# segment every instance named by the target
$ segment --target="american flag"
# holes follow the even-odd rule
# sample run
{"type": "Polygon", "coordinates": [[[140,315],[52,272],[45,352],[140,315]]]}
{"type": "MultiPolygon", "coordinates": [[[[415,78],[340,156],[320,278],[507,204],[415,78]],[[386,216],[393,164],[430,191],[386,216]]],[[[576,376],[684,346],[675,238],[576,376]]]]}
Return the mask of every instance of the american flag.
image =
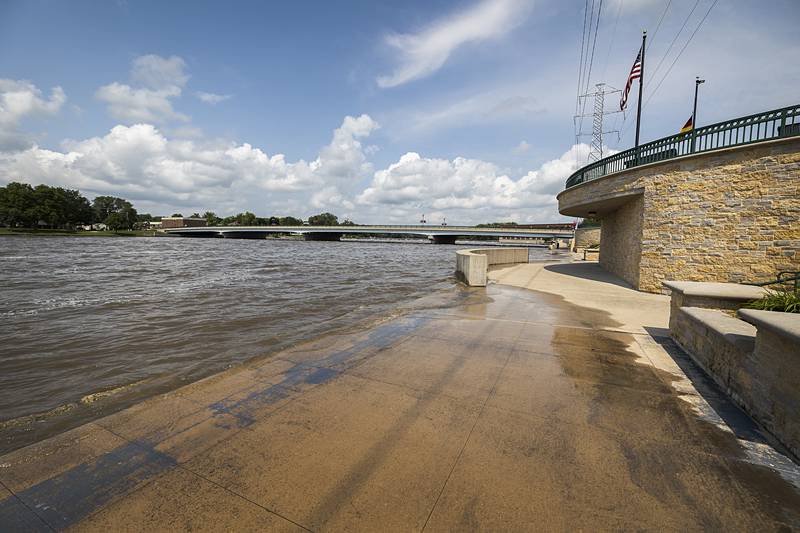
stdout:
{"type": "Polygon", "coordinates": [[[641,78],[642,63],[641,62],[642,52],[641,48],[632,67],[624,90],[621,97],[620,104],[620,110],[624,111],[627,104],[628,95],[631,89],[634,80],[641,78]]]}

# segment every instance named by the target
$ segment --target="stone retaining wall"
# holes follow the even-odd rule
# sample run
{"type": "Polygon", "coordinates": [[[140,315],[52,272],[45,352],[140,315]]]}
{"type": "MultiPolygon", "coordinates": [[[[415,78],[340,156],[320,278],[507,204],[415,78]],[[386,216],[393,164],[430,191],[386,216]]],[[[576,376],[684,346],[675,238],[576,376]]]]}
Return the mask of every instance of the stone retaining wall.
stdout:
{"type": "Polygon", "coordinates": [[[487,286],[487,271],[489,266],[501,264],[527,263],[529,259],[529,248],[494,247],[496,248],[484,248],[460,250],[456,252],[456,275],[469,286],[487,286]]]}
{"type": "Polygon", "coordinates": [[[796,333],[800,317],[794,314],[764,311],[740,310],[739,314],[756,326],[728,315],[719,310],[691,307],[681,307],[670,322],[670,333],[673,339],[748,413],[796,456],[800,457],[800,336],[796,333]],[[785,328],[782,322],[792,324],[785,328]]]}
{"type": "Polygon", "coordinates": [[[800,139],[792,138],[710,152],[647,165],[613,174],[581,184],[561,192],[558,196],[560,213],[571,216],[595,216],[602,220],[602,230],[600,262],[607,269],[644,291],[660,293],[662,280],[720,281],[725,282],[762,281],[774,278],[778,270],[800,270],[800,139]]]}
{"type": "Polygon", "coordinates": [[[601,237],[601,227],[585,227],[583,228],[576,228],[573,243],[573,251],[586,248],[600,243],[601,237]]]}

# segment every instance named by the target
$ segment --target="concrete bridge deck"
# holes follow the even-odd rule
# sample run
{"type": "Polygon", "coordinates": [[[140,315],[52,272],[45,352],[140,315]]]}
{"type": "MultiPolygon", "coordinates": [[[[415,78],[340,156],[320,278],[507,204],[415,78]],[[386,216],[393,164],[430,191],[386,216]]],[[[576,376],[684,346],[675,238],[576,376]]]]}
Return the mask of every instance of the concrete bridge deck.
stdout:
{"type": "Polygon", "coordinates": [[[356,235],[392,235],[415,236],[428,239],[437,244],[453,244],[457,238],[473,237],[563,239],[571,239],[574,234],[573,228],[544,228],[535,229],[489,228],[458,226],[432,226],[426,225],[410,226],[374,225],[372,226],[227,226],[180,228],[165,229],[165,233],[186,237],[262,238],[274,234],[288,234],[301,235],[310,240],[339,240],[343,234],[356,235]]]}
{"type": "Polygon", "coordinates": [[[220,374],[0,458],[0,529],[33,531],[250,530],[471,531],[576,530],[788,530],[800,527],[799,467],[765,442],[753,423],[727,401],[664,336],[669,308],[667,296],[638,293],[592,264],[525,264],[491,272],[495,280],[534,290],[498,285],[435,296],[414,312],[368,330],[329,336],[220,374]]]}

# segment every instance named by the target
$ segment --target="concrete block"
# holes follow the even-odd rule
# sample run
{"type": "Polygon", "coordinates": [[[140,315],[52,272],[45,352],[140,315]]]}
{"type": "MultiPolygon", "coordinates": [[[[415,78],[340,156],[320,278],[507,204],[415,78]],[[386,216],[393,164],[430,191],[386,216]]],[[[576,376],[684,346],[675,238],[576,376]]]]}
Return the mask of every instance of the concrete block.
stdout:
{"type": "Polygon", "coordinates": [[[487,286],[487,268],[492,265],[522,263],[527,263],[529,254],[528,248],[495,247],[497,248],[483,248],[462,250],[456,251],[456,275],[469,286],[487,286]]]}

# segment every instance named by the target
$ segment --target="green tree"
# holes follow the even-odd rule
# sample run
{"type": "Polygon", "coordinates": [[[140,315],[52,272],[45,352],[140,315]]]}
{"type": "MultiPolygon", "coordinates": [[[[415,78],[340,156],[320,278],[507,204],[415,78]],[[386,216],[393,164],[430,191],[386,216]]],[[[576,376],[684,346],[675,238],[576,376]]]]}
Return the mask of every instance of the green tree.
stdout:
{"type": "Polygon", "coordinates": [[[206,211],[202,216],[202,218],[205,218],[208,226],[216,226],[222,223],[222,219],[215,214],[215,213],[210,211],[206,211]]]}
{"type": "Polygon", "coordinates": [[[284,217],[280,217],[279,221],[281,226],[299,226],[303,225],[302,220],[291,216],[284,217]]]}
{"type": "Polygon", "coordinates": [[[126,216],[120,213],[113,212],[107,217],[104,222],[109,229],[115,231],[130,229],[130,227],[126,216]]]}
{"type": "Polygon", "coordinates": [[[252,226],[257,225],[257,218],[255,214],[248,211],[248,212],[237,214],[237,221],[239,225],[248,226],[252,226]]]}
{"type": "Polygon", "coordinates": [[[202,218],[200,214],[198,213],[193,213],[191,216],[191,218],[202,218]]]}
{"type": "Polygon", "coordinates": [[[20,226],[32,227],[36,222],[36,215],[33,210],[35,206],[34,188],[27,184],[16,182],[12,182],[4,187],[0,187],[0,224],[13,227],[20,226]]]}
{"type": "Polygon", "coordinates": [[[130,202],[124,199],[110,196],[99,196],[94,199],[92,206],[95,213],[95,220],[105,224],[112,230],[131,229],[137,224],[137,213],[130,202]]]}
{"type": "Polygon", "coordinates": [[[52,228],[59,228],[72,227],[79,223],[91,223],[94,215],[87,199],[81,195],[79,191],[44,185],[39,185],[34,188],[27,184],[13,182],[4,187],[0,188],[0,224],[11,226],[21,226],[34,227],[41,223],[52,228]]]}
{"type": "Polygon", "coordinates": [[[174,213],[170,216],[173,217],[182,217],[184,216],[180,213],[174,213]]]}
{"type": "Polygon", "coordinates": [[[339,225],[338,217],[328,212],[326,212],[321,214],[308,217],[308,221],[309,225],[316,226],[335,226],[339,225]]]}

